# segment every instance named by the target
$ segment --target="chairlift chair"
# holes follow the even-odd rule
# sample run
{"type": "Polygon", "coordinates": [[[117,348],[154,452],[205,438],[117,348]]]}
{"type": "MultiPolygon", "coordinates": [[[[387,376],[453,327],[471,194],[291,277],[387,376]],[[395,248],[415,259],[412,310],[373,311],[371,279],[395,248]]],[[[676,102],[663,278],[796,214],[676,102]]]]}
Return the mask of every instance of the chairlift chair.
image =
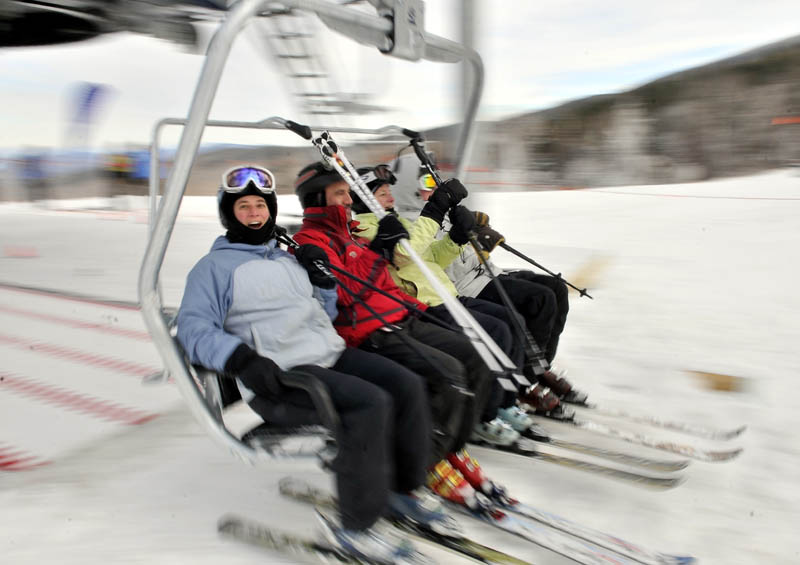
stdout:
{"type": "MultiPolygon", "coordinates": [[[[251,18],[276,10],[303,9],[315,13],[328,26],[362,43],[376,46],[386,54],[410,60],[424,59],[447,62],[465,61],[473,66],[473,87],[458,145],[456,175],[463,171],[483,82],[483,67],[477,53],[451,41],[426,33],[422,27],[422,19],[412,19],[408,12],[422,9],[422,0],[396,1],[394,19],[387,18],[385,9],[377,17],[325,0],[283,0],[279,3],[266,0],[241,0],[235,3],[210,44],[187,119],[168,118],[155,124],[151,149],[150,204],[150,236],[140,270],[138,283],[139,299],[146,325],[165,365],[164,376],[171,375],[193,414],[211,436],[238,457],[252,464],[269,463],[280,457],[316,454],[327,464],[336,455],[330,440],[335,440],[339,420],[326,389],[313,375],[300,373],[284,385],[306,390],[311,397],[322,426],[283,428],[263,424],[242,434],[236,434],[226,426],[224,416],[226,410],[241,399],[234,381],[205,368],[190,365],[174,332],[174,314],[163,307],[159,286],[159,274],[192,166],[196,157],[205,126],[236,127],[264,129],[286,129],[290,121],[277,117],[251,123],[208,120],[211,105],[233,41],[251,18]],[[156,206],[159,190],[158,138],[165,125],[184,125],[183,131],[160,206],[156,206]],[[285,448],[287,439],[318,439],[314,442],[300,442],[302,448],[290,454],[285,448]],[[393,23],[402,19],[401,26],[393,23]]],[[[326,128],[312,126],[313,130],[377,135],[402,134],[402,128],[395,126],[371,130],[354,128],[326,128]]]]}

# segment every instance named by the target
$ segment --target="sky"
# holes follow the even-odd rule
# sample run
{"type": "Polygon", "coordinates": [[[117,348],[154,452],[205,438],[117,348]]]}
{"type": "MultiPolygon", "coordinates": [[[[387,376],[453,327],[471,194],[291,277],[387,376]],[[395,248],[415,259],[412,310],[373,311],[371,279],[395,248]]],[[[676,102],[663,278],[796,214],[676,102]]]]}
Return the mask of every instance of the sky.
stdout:
{"type": "MultiPolygon", "coordinates": [[[[479,118],[490,119],[541,109],[581,97],[625,90],[664,75],[722,58],[799,34],[800,2],[785,0],[748,1],[712,0],[701,3],[682,0],[655,4],[623,0],[589,1],[476,0],[476,47],[483,59],[486,77],[479,118]]],[[[77,84],[87,82],[106,86],[87,140],[93,148],[149,143],[154,123],[164,117],[185,117],[204,58],[162,40],[122,33],[74,44],[50,47],[5,49],[0,54],[0,149],[34,146],[64,147],[77,84]]],[[[313,22],[320,35],[319,48],[341,91],[372,94],[368,102],[388,107],[388,112],[354,117],[339,125],[378,127],[392,123],[418,130],[460,120],[459,65],[400,61],[326,31],[319,23],[313,22]]],[[[273,60],[257,47],[251,28],[235,44],[211,113],[212,119],[254,121],[273,115],[320,124],[325,122],[302,116],[273,60]]],[[[426,2],[426,31],[451,39],[460,39],[458,1],[441,0],[426,2]]],[[[265,134],[216,129],[205,138],[214,142],[256,143],[264,141],[265,134]]],[[[177,142],[178,127],[164,136],[164,144],[177,142]]],[[[206,41],[214,29],[200,30],[206,41]]],[[[291,143],[284,133],[278,143],[291,143]]]]}

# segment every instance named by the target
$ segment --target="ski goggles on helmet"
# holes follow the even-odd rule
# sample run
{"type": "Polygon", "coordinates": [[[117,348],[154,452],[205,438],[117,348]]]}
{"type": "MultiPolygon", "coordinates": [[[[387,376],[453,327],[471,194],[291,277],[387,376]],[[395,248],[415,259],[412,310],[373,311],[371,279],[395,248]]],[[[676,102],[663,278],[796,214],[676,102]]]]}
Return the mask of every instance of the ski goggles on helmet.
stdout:
{"type": "Polygon", "coordinates": [[[265,168],[257,166],[247,165],[249,166],[235,166],[224,173],[222,177],[222,186],[224,191],[233,194],[241,192],[251,183],[260,191],[265,194],[269,194],[275,192],[275,180],[273,174],[265,168]]]}
{"type": "Polygon", "coordinates": [[[434,177],[429,172],[419,177],[418,181],[420,190],[431,191],[435,190],[437,186],[434,177]]]}
{"type": "Polygon", "coordinates": [[[394,185],[396,182],[396,177],[388,165],[384,164],[380,164],[372,168],[371,170],[360,176],[360,180],[372,188],[377,188],[383,184],[387,184],[394,185]]]}

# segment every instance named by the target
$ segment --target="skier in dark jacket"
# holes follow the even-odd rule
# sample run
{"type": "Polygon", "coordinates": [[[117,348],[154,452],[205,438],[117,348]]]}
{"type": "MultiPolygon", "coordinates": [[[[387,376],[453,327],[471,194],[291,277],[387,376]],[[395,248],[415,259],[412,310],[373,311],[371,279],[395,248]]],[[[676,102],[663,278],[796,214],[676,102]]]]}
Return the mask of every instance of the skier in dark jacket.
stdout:
{"type": "Polygon", "coordinates": [[[423,379],[409,369],[374,353],[347,346],[331,325],[336,299],[335,282],[321,273],[315,263],[326,258],[312,246],[300,248],[297,258],[278,248],[274,235],[277,202],[273,175],[257,165],[230,169],[224,176],[218,195],[220,220],[228,232],[215,241],[211,250],[190,272],[178,316],[178,338],[192,363],[200,364],[235,380],[243,398],[265,421],[279,425],[292,425],[321,423],[307,392],[282,385],[282,378],[296,368],[313,375],[326,386],[342,424],[336,432],[338,453],[330,468],[336,473],[342,527],[325,527],[328,539],[352,554],[390,563],[418,563],[422,557],[406,543],[378,534],[371,526],[385,513],[405,516],[449,535],[458,525],[439,508],[430,509],[420,500],[430,451],[431,424],[423,379]]]}

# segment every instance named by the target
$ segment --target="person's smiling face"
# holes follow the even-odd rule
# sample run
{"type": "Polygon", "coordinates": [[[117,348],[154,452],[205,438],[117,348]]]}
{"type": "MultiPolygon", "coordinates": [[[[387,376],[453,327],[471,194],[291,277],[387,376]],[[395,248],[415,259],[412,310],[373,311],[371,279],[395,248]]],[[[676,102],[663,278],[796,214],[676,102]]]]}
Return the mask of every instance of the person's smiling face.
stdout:
{"type": "Polygon", "coordinates": [[[261,197],[253,195],[248,195],[240,198],[234,203],[233,210],[235,218],[242,224],[251,229],[260,229],[269,220],[270,214],[265,199],[261,197]]]}

